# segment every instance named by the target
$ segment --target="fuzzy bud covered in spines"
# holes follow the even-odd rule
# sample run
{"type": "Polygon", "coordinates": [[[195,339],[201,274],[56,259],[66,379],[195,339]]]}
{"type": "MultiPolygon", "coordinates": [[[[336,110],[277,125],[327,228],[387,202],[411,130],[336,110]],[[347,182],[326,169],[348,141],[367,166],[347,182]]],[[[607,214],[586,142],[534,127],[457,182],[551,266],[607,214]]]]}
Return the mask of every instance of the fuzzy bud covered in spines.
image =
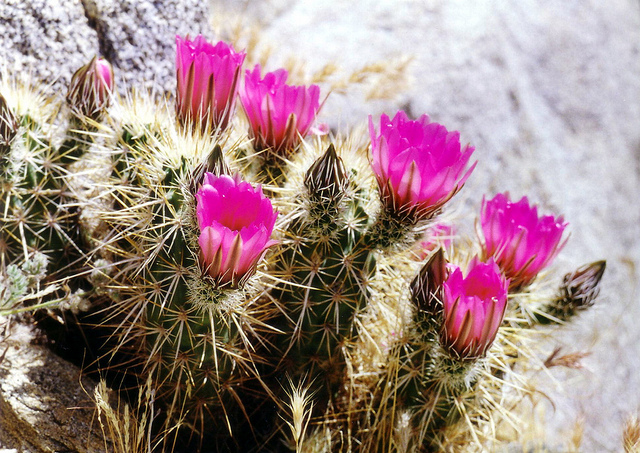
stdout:
{"type": "Polygon", "coordinates": [[[431,255],[411,284],[411,297],[413,303],[419,311],[425,315],[429,327],[436,325],[441,318],[443,307],[443,284],[447,278],[447,261],[445,258],[443,249],[439,248],[431,255]]]}
{"type": "Polygon", "coordinates": [[[315,161],[305,174],[304,184],[307,190],[309,235],[315,238],[323,237],[327,239],[344,224],[343,206],[341,204],[349,185],[350,181],[342,160],[337,154],[334,146],[332,143],[323,155],[315,161]]]}
{"type": "Polygon", "coordinates": [[[588,307],[593,305],[595,299],[599,293],[599,284],[606,268],[606,261],[602,260],[582,266],[572,273],[565,275],[561,289],[560,297],[570,302],[577,307],[588,307]]]}
{"type": "Polygon", "coordinates": [[[312,126],[320,107],[320,91],[318,85],[302,86],[294,86],[285,84],[289,73],[284,69],[268,73],[262,78],[260,65],[256,65],[252,71],[247,70],[244,84],[240,91],[240,98],[250,124],[249,136],[254,139],[254,148],[259,151],[266,150],[282,156],[288,156],[298,145],[301,137],[305,137],[312,126]]]}
{"type": "Polygon", "coordinates": [[[234,177],[226,175],[216,176],[206,172],[203,184],[196,194],[198,223],[201,231],[198,241],[201,248],[201,256],[204,270],[219,286],[230,285],[236,288],[255,272],[256,266],[268,248],[277,242],[270,239],[278,213],[272,207],[270,200],[264,196],[261,187],[254,188],[247,182],[241,181],[239,174],[234,177]]]}
{"type": "Polygon", "coordinates": [[[17,117],[8,105],[5,98],[0,93],[0,159],[2,159],[10,146],[17,133],[19,126],[18,118],[17,117]]]}
{"type": "Polygon", "coordinates": [[[89,63],[76,71],[72,77],[67,96],[67,101],[74,115],[80,118],[88,117],[94,120],[98,120],[104,111],[109,106],[111,93],[113,89],[114,78],[113,69],[109,62],[101,58],[94,57],[89,63]]]}
{"type": "Polygon", "coordinates": [[[531,283],[540,271],[549,265],[564,246],[566,242],[563,238],[563,233],[567,225],[561,216],[557,218],[551,215],[539,217],[536,206],[531,206],[526,196],[517,202],[511,202],[508,193],[500,193],[490,200],[483,199],[480,220],[481,229],[484,237],[483,254],[485,258],[493,257],[504,273],[511,281],[511,290],[517,290],[531,283]]]}
{"type": "Polygon", "coordinates": [[[465,360],[472,360],[483,356],[494,341],[499,327],[503,319],[507,303],[507,294],[509,282],[501,273],[497,265],[492,259],[485,263],[480,261],[476,257],[471,262],[465,279],[460,268],[456,267],[452,270],[443,285],[444,320],[440,337],[442,345],[452,356],[465,360]]]}
{"type": "Polygon", "coordinates": [[[475,148],[469,146],[461,147],[458,132],[449,132],[444,126],[430,121],[427,114],[412,122],[403,111],[398,111],[393,120],[383,113],[380,119],[380,132],[376,131],[372,118],[368,118],[372,150],[372,166],[379,185],[381,200],[386,209],[398,217],[405,218],[411,223],[431,218],[450,199],[461,189],[475,167],[475,162],[470,168],[466,167],[475,148]]]}
{"type": "Polygon", "coordinates": [[[313,163],[306,173],[304,183],[309,192],[310,197],[317,200],[326,200],[329,202],[337,203],[342,199],[350,181],[342,160],[337,154],[334,145],[331,143],[325,153],[313,163]]]}
{"type": "Polygon", "coordinates": [[[177,78],[176,111],[179,122],[183,125],[190,125],[198,127],[203,131],[225,130],[234,113],[239,80],[242,65],[246,56],[246,52],[236,52],[231,45],[221,41],[214,45],[208,43],[202,35],[198,35],[193,41],[176,35],[176,72],[177,78]]]}
{"type": "Polygon", "coordinates": [[[543,309],[543,313],[539,314],[537,318],[538,322],[542,324],[547,324],[551,322],[567,322],[574,316],[592,306],[599,293],[599,284],[606,268],[606,261],[602,260],[585,265],[573,272],[565,275],[557,296],[548,306],[543,309]]]}
{"type": "Polygon", "coordinates": [[[211,152],[207,158],[206,167],[206,171],[207,171],[217,176],[224,174],[230,174],[230,170],[225,160],[224,155],[220,146],[216,145],[211,152]]]}
{"type": "Polygon", "coordinates": [[[194,196],[198,190],[207,172],[216,176],[225,175],[230,175],[231,172],[227,164],[221,147],[216,144],[208,155],[206,160],[200,164],[194,169],[190,185],[189,184],[190,191],[194,196]]]}

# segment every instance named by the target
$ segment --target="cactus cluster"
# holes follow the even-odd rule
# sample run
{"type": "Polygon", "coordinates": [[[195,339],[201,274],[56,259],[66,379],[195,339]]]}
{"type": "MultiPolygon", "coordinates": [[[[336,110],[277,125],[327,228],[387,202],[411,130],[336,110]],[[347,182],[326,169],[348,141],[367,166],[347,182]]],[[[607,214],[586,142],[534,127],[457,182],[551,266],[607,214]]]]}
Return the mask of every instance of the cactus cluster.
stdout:
{"type": "Polygon", "coordinates": [[[530,343],[552,325],[564,324],[594,303],[605,262],[585,266],[566,276],[555,296],[544,290],[551,278],[540,273],[564,246],[564,219],[539,215],[525,197],[515,204],[505,193],[482,203],[478,238],[437,238],[453,228],[442,222],[442,212],[477,166],[470,162],[474,147],[461,145],[459,135],[424,116],[412,121],[404,112],[380,118],[379,128],[369,117],[369,134],[334,135],[314,123],[321,106],[318,86],[288,85],[284,68],[261,76],[259,65],[243,74],[245,55],[222,41],[214,46],[202,38],[177,38],[176,112],[137,92],[120,99],[113,91],[114,74],[106,61],[95,58],[76,74],[62,107],[33,94],[33,87],[5,82],[0,91],[0,164],[2,232],[0,239],[0,310],[81,300],[70,308],[99,306],[98,316],[109,339],[97,355],[147,389],[148,403],[139,419],[146,419],[150,451],[427,451],[496,448],[504,437],[498,434],[502,425],[518,427],[512,408],[527,394],[526,371],[541,363],[530,343]]]}

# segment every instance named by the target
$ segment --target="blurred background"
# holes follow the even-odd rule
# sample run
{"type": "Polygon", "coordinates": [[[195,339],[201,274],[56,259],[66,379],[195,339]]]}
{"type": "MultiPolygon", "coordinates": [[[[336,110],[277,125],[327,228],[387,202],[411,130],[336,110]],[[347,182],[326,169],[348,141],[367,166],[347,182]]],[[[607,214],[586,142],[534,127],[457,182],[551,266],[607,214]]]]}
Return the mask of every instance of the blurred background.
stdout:
{"type": "MultiPolygon", "coordinates": [[[[367,73],[344,94],[335,83],[319,119],[342,133],[365,124],[368,115],[391,114],[402,108],[415,118],[423,113],[461,134],[461,141],[475,145],[478,167],[459,196],[460,212],[478,212],[481,197],[508,190],[515,199],[527,195],[545,213],[563,214],[570,225],[571,238],[553,266],[558,277],[580,265],[600,259],[608,260],[598,304],[559,335],[551,346],[563,346],[563,352],[588,352],[582,370],[558,371],[539,377],[540,390],[556,404],[547,409],[545,435],[551,445],[572,434],[577,423],[584,423],[582,451],[620,451],[624,420],[640,411],[640,117],[640,3],[636,0],[511,0],[364,0],[360,1],[264,0],[2,0],[0,7],[0,65],[7,74],[26,72],[47,84],[49,92],[63,97],[72,73],[97,53],[112,61],[121,93],[131,87],[170,94],[174,89],[175,34],[203,34],[211,40],[236,38],[256,51],[255,60],[266,62],[267,71],[296,63],[300,79],[330,69],[335,78],[367,73]]],[[[474,217],[461,220],[471,233],[474,217]]],[[[326,94],[330,84],[321,85],[326,94]]]]}

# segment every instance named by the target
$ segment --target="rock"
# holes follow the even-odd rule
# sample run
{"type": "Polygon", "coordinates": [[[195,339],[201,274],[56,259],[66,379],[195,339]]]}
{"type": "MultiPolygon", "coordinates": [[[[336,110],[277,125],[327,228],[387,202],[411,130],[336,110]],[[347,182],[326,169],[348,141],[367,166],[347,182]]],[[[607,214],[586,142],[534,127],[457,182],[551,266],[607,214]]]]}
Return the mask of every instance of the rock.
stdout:
{"type": "Polygon", "coordinates": [[[3,38],[0,47],[0,68],[5,68],[13,74],[24,72],[32,73],[34,79],[51,85],[49,92],[59,92],[66,96],[66,88],[74,72],[89,61],[98,51],[98,43],[96,31],[88,26],[81,0],[9,0],[0,3],[0,34],[3,38]]]}
{"type": "Polygon", "coordinates": [[[66,451],[94,453],[113,450],[112,444],[104,439],[97,419],[95,406],[91,398],[96,383],[83,376],[79,369],[60,358],[44,347],[32,344],[35,336],[31,327],[15,323],[5,330],[6,320],[0,319],[0,447],[13,448],[26,453],[49,453],[66,451]]]}
{"type": "Polygon", "coordinates": [[[83,0],[90,23],[96,28],[101,52],[115,67],[117,80],[124,82],[121,93],[133,87],[144,90],[154,90],[160,94],[171,93],[175,90],[175,36],[189,34],[193,36],[201,33],[212,39],[208,2],[197,0],[173,0],[155,1],[123,0],[83,0]]]}
{"type": "Polygon", "coordinates": [[[0,36],[4,37],[0,52],[0,67],[6,66],[13,73],[28,71],[32,73],[34,79],[51,85],[49,92],[64,96],[73,73],[97,54],[104,56],[113,64],[119,90],[123,93],[134,86],[138,89],[153,89],[160,94],[171,93],[175,90],[175,34],[181,35],[202,33],[213,39],[209,24],[209,6],[206,1],[192,0],[137,1],[131,0],[11,0],[0,3],[0,36]]]}

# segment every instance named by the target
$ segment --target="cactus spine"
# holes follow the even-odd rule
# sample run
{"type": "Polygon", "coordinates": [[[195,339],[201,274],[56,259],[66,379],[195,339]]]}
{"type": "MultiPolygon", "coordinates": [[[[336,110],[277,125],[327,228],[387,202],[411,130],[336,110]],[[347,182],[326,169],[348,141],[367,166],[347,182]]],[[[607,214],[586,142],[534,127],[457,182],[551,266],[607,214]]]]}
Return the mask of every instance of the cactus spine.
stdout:
{"type": "Polygon", "coordinates": [[[318,380],[314,388],[323,388],[322,395],[334,393],[342,379],[345,365],[344,350],[356,335],[355,318],[366,306],[369,297],[368,282],[375,270],[375,251],[363,240],[369,222],[362,190],[350,177],[351,169],[347,170],[332,144],[326,150],[306,172],[302,186],[294,195],[292,202],[296,204],[291,223],[287,228],[285,248],[278,258],[274,269],[283,282],[272,295],[280,305],[280,315],[275,325],[282,332],[277,341],[279,352],[282,356],[280,370],[299,379],[305,374],[318,380]]]}
{"type": "Polygon", "coordinates": [[[79,243],[77,217],[69,188],[66,183],[67,167],[64,157],[54,145],[46,129],[57,112],[51,110],[49,115],[41,115],[48,109],[42,96],[31,94],[28,88],[15,85],[2,88],[12,95],[11,101],[1,100],[3,119],[3,139],[0,158],[0,182],[2,186],[0,197],[0,214],[2,218],[2,230],[0,236],[0,250],[2,254],[2,268],[4,273],[8,266],[32,267],[39,261],[38,267],[45,267],[39,278],[32,279],[31,289],[52,284],[51,289],[59,288],[62,279],[69,277],[71,269],[79,257],[79,243]]]}

